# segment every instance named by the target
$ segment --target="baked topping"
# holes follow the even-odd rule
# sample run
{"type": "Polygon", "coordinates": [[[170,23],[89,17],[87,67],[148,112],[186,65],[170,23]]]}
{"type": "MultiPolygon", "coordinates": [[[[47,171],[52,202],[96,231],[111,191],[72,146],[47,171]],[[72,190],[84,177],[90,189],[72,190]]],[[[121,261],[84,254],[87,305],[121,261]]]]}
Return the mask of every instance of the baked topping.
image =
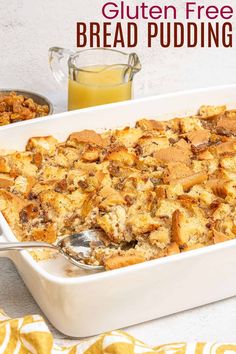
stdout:
{"type": "Polygon", "coordinates": [[[7,94],[0,94],[0,126],[21,121],[27,120],[48,115],[49,111],[48,105],[40,105],[35,102],[32,98],[28,98],[22,95],[18,95],[14,92],[7,94]]]}
{"type": "Polygon", "coordinates": [[[185,118],[177,118],[165,122],[143,119],[136,123],[136,128],[126,128],[119,130],[107,131],[100,134],[91,130],[72,133],[65,143],[61,143],[51,136],[30,138],[24,152],[4,153],[0,154],[0,208],[19,240],[41,240],[54,243],[58,238],[92,228],[104,230],[107,245],[103,248],[94,248],[89,263],[104,265],[106,269],[113,269],[162,257],[232,239],[236,237],[236,139],[234,135],[236,131],[236,111],[227,111],[225,106],[217,107],[203,106],[197,115],[185,118]]]}

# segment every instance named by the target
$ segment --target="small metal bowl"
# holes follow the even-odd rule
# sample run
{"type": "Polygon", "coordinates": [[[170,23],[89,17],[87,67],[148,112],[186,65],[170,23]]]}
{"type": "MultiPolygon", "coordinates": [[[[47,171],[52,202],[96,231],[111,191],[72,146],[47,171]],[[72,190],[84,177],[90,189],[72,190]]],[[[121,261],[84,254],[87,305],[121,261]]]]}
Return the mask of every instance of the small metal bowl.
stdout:
{"type": "Polygon", "coordinates": [[[34,101],[36,103],[40,105],[46,105],[49,107],[49,111],[48,115],[54,114],[53,113],[53,106],[51,102],[45,97],[44,96],[34,92],[30,91],[21,90],[17,89],[0,89],[0,95],[7,95],[11,93],[11,92],[15,92],[18,95],[22,95],[28,98],[32,98],[34,101]]]}

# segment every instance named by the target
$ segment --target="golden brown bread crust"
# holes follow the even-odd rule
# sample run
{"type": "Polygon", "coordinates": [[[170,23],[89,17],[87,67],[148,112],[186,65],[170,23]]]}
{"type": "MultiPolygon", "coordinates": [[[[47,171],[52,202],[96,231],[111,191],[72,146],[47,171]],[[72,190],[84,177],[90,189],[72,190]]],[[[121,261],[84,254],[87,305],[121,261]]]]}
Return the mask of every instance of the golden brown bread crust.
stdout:
{"type": "Polygon", "coordinates": [[[174,184],[181,184],[185,192],[189,191],[194,185],[200,184],[207,180],[208,179],[208,175],[204,172],[197,172],[199,173],[192,174],[188,176],[181,178],[172,180],[171,183],[174,184]]]}
{"type": "Polygon", "coordinates": [[[228,135],[236,135],[236,117],[231,118],[226,116],[226,117],[224,116],[220,118],[217,123],[216,129],[219,134],[228,135]]]}
{"type": "Polygon", "coordinates": [[[218,144],[212,148],[212,150],[214,153],[215,151],[217,155],[223,155],[227,154],[236,153],[236,139],[234,140],[232,140],[218,144]]]}
{"type": "Polygon", "coordinates": [[[185,164],[180,162],[171,162],[167,164],[165,172],[163,174],[163,182],[165,183],[169,183],[172,181],[174,181],[185,177],[190,176],[194,173],[193,172],[191,168],[185,164]]]}
{"type": "Polygon", "coordinates": [[[207,160],[213,160],[214,158],[214,157],[210,151],[206,150],[205,151],[201,151],[198,155],[198,160],[202,161],[207,160]]]}
{"type": "Polygon", "coordinates": [[[171,242],[167,248],[167,256],[176,254],[180,253],[180,249],[178,244],[176,242],[172,242],[172,244],[171,242]]]}
{"type": "Polygon", "coordinates": [[[179,147],[170,147],[168,148],[162,149],[154,153],[154,157],[159,161],[166,163],[171,162],[181,162],[189,165],[191,153],[188,149],[186,149],[179,147]]]}
{"type": "Polygon", "coordinates": [[[44,137],[36,137],[30,138],[26,146],[26,150],[44,154],[53,155],[55,151],[57,143],[59,142],[53,137],[51,136],[48,136],[44,137]]]}
{"type": "Polygon", "coordinates": [[[163,131],[165,127],[164,123],[157,120],[153,120],[141,119],[143,120],[139,120],[136,124],[136,127],[139,127],[144,130],[152,130],[163,131]]]}
{"type": "Polygon", "coordinates": [[[106,160],[110,161],[114,161],[118,162],[122,164],[131,166],[134,165],[137,160],[137,156],[132,152],[129,152],[127,148],[123,146],[117,146],[119,147],[115,147],[109,151],[108,152],[105,157],[106,160]]]}
{"type": "Polygon", "coordinates": [[[227,194],[227,191],[226,186],[227,180],[221,179],[212,179],[208,181],[208,185],[212,190],[216,196],[222,198],[222,199],[226,198],[227,194]]]}
{"type": "Polygon", "coordinates": [[[87,262],[104,265],[108,270],[187,251],[236,238],[236,140],[234,136],[236,116],[236,111],[227,111],[225,106],[216,107],[204,106],[200,110],[198,115],[186,118],[176,118],[166,122],[144,119],[137,122],[135,128],[128,127],[99,134],[92,130],[86,130],[71,134],[65,143],[60,143],[53,136],[31,138],[23,152],[5,153],[1,151],[0,160],[0,208],[19,240],[41,240],[53,243],[60,237],[75,233],[85,229],[96,228],[103,231],[106,247],[93,249],[91,259],[87,262]]]}
{"type": "Polygon", "coordinates": [[[188,140],[192,143],[191,144],[195,145],[195,146],[203,144],[207,144],[211,135],[209,130],[204,129],[198,129],[200,130],[196,130],[189,133],[187,135],[188,140]]]}
{"type": "Polygon", "coordinates": [[[172,241],[176,242],[178,245],[182,246],[186,244],[189,238],[189,235],[183,232],[182,228],[182,224],[184,221],[184,216],[178,209],[176,210],[175,210],[172,216],[172,225],[171,227],[172,241]]]}
{"type": "Polygon", "coordinates": [[[124,255],[126,256],[120,255],[113,255],[106,260],[105,263],[106,270],[111,270],[128,266],[144,262],[145,260],[145,258],[143,256],[139,255],[124,255]]]}
{"type": "Polygon", "coordinates": [[[11,169],[6,157],[0,157],[0,173],[8,173],[12,170],[11,169]]]}
{"type": "Polygon", "coordinates": [[[69,137],[67,141],[68,146],[69,145],[76,146],[76,144],[93,144],[102,147],[106,146],[106,142],[105,139],[102,138],[101,135],[92,130],[83,130],[83,131],[72,133],[69,137]]]}
{"type": "Polygon", "coordinates": [[[56,229],[54,225],[49,224],[44,226],[46,227],[42,229],[38,228],[40,229],[35,228],[32,232],[32,239],[35,241],[45,241],[49,243],[52,243],[56,241],[57,237],[56,229]]]}
{"type": "Polygon", "coordinates": [[[10,176],[6,174],[0,173],[0,188],[8,189],[10,187],[14,184],[14,179],[10,176]]]}
{"type": "Polygon", "coordinates": [[[226,108],[228,108],[224,105],[222,106],[201,106],[199,110],[199,114],[201,118],[201,119],[214,120],[220,117],[226,112],[226,108]]]}

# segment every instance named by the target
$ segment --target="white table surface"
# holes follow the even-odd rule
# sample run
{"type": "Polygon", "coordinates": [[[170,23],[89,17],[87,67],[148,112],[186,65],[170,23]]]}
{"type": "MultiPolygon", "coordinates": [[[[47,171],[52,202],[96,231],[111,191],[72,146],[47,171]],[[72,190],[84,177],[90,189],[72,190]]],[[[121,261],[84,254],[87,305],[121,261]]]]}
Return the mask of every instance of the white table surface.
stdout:
{"type": "MultiPolygon", "coordinates": [[[[170,316],[131,327],[124,330],[152,346],[160,343],[164,343],[180,341],[214,341],[229,342],[236,341],[236,332],[235,328],[236,318],[236,297],[226,300],[170,316]]],[[[15,267],[11,261],[1,257],[0,262],[0,306],[10,317],[20,317],[29,314],[39,314],[43,315],[19,276],[15,267]]],[[[63,345],[68,345],[76,343],[80,339],[69,338],[60,333],[49,324],[51,330],[57,343],[63,345]]]]}

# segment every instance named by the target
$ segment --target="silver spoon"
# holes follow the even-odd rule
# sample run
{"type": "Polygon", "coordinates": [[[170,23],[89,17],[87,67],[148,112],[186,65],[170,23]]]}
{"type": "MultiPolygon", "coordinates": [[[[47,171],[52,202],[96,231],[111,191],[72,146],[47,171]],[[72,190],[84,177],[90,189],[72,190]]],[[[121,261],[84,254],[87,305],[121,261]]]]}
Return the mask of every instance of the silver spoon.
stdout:
{"type": "Polygon", "coordinates": [[[61,254],[69,261],[74,265],[83,269],[93,271],[99,271],[104,270],[104,267],[99,265],[90,265],[85,262],[90,258],[91,252],[91,247],[104,247],[104,243],[99,239],[99,234],[102,232],[98,230],[88,230],[80,233],[71,235],[60,240],[55,244],[51,244],[44,242],[10,242],[4,243],[0,242],[0,251],[13,250],[18,250],[38,248],[48,248],[56,250],[61,254]]]}

